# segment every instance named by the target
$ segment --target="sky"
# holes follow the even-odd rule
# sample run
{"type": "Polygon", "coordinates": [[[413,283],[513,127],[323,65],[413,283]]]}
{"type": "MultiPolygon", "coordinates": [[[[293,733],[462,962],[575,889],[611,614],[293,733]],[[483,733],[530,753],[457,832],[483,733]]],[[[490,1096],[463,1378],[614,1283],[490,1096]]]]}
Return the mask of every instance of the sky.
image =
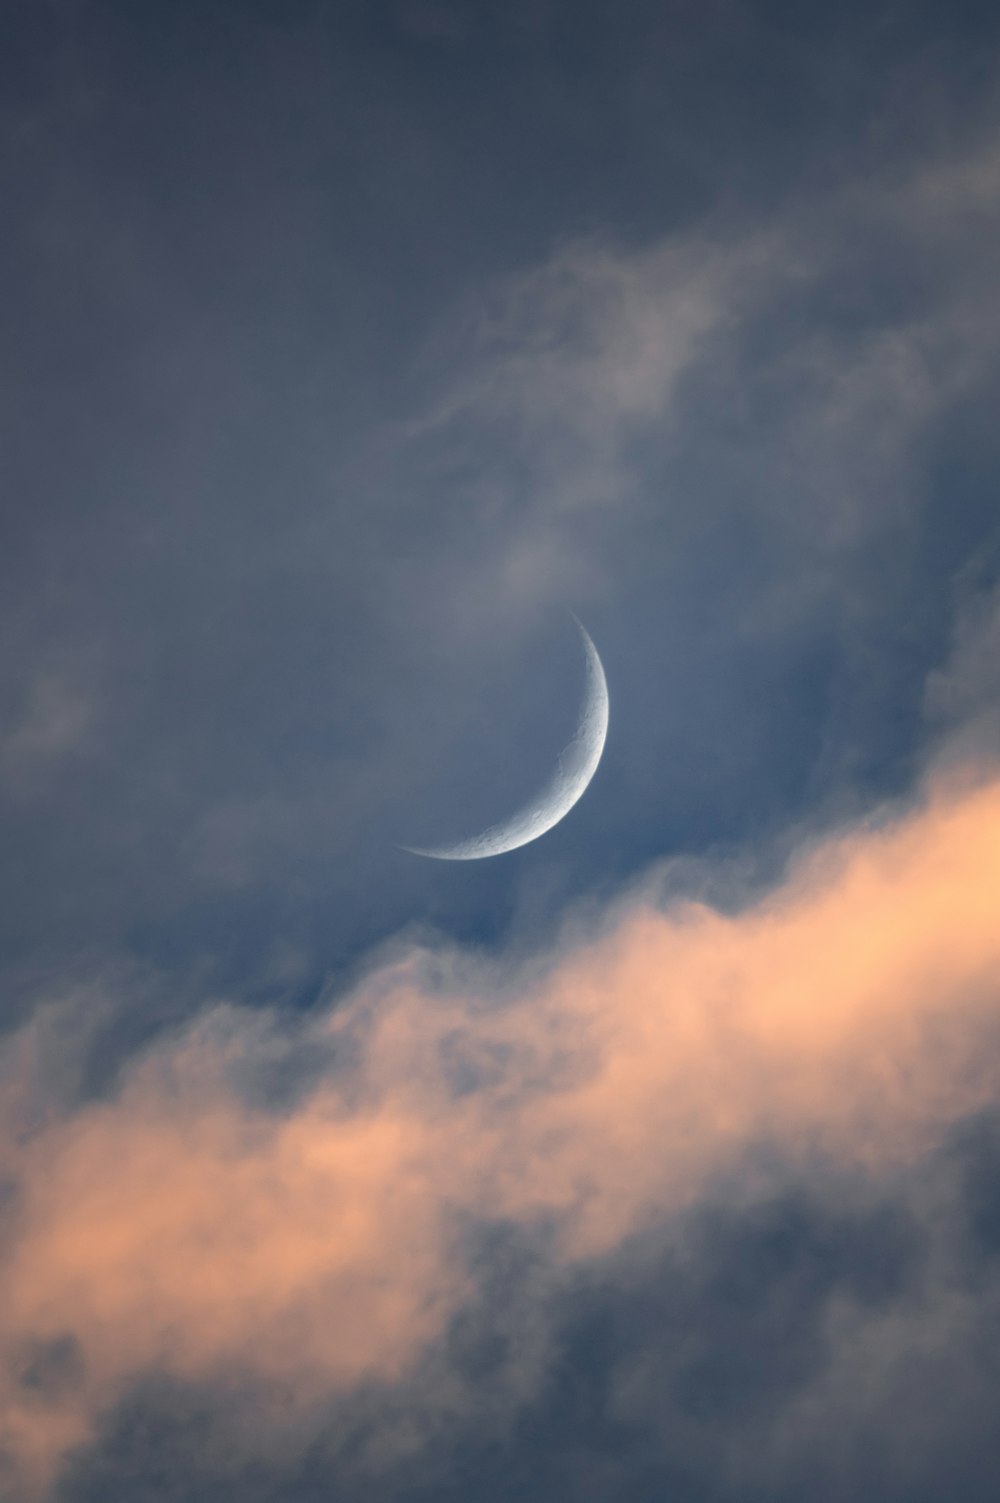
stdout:
{"type": "Polygon", "coordinates": [[[467,1503],[993,1503],[1000,1460],[1000,429],[1000,12],[985,2],[723,0],[7,0],[0,11],[0,475],[0,1496],[15,1503],[467,1503]],[[575,613],[600,652],[611,702],[607,748],[586,795],[548,835],[502,857],[449,863],[413,855],[501,822],[545,780],[574,726],[584,681],[575,613]]]}

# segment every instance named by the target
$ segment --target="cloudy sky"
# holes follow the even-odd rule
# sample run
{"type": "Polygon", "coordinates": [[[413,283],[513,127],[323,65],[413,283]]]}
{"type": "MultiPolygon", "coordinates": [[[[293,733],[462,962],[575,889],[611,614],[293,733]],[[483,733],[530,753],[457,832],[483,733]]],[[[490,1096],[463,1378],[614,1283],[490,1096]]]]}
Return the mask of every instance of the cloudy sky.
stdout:
{"type": "Polygon", "coordinates": [[[1000,382],[1000,14],[992,3],[865,0],[6,0],[0,15],[0,477],[0,1495],[14,1503],[468,1503],[993,1503],[1000,1460],[1000,382]],[[504,817],[542,781],[574,722],[583,678],[571,611],[591,632],[608,674],[612,716],[604,759],[583,801],[544,839],[491,861],[440,863],[400,849],[466,836],[504,817]]]}

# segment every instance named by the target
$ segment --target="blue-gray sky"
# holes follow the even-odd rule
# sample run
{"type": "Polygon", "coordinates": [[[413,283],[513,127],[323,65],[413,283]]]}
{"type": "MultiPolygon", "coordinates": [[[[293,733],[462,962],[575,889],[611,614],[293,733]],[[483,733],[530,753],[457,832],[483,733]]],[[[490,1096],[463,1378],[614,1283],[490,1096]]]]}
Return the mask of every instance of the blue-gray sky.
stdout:
{"type": "Polygon", "coordinates": [[[993,6],[600,0],[7,0],[0,23],[2,586],[0,601],[0,1249],[0,1482],[17,1502],[361,1499],[721,1503],[992,1498],[996,1469],[1000,1078],[990,1070],[1000,959],[975,892],[994,883],[1000,630],[1000,285],[1000,23],[993,6]],[[456,838],[501,817],[540,780],[572,723],[581,674],[569,611],[586,623],[607,669],[613,716],[604,760],[586,797],[543,841],[482,864],[421,861],[398,845],[456,838]],[[168,1214],[142,1197],[160,1179],[168,1214]]]}

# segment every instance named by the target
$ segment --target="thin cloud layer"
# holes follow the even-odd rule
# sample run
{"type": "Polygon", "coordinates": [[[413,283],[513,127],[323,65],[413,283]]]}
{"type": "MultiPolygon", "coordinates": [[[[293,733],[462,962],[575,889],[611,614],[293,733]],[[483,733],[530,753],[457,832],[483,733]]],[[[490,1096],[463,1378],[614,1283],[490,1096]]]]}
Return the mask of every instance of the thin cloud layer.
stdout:
{"type": "MultiPolygon", "coordinates": [[[[760,1172],[747,1167],[760,1149],[817,1178],[902,1173],[936,1150],[949,1129],[996,1098],[996,991],[1000,938],[995,896],[1000,860],[1000,784],[994,776],[934,783],[918,809],[826,839],[797,858],[779,888],[733,916],[696,903],[659,904],[650,888],[606,914],[590,937],[569,933],[544,968],[510,969],[453,951],[417,951],[382,967],[325,1016],[301,1026],[305,1045],[326,1061],[321,1078],[278,1102],[258,1087],[278,1046],[261,1020],[224,1007],[127,1065],[119,1087],[107,1099],[44,1104],[46,1066],[38,1094],[5,1078],[3,1160],[8,1202],[0,1297],[4,1458],[15,1487],[45,1497],[73,1449],[87,1444],[130,1385],[151,1374],[255,1394],[255,1444],[264,1450],[290,1414],[406,1379],[478,1293],[467,1228],[500,1221],[542,1238],[554,1271],[610,1263],[643,1230],[665,1235],[722,1174],[740,1174],[739,1199],[753,1202],[760,1172]]],[[[36,1047],[31,1023],[11,1045],[24,1061],[36,1047]]]]}

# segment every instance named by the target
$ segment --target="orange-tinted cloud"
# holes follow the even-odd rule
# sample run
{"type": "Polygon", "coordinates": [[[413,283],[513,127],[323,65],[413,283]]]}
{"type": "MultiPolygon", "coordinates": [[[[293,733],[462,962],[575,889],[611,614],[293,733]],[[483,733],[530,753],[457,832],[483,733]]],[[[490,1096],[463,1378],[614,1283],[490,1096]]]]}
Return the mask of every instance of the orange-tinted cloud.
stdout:
{"type": "Polygon", "coordinates": [[[53,1117],[27,1134],[10,1127],[2,1159],[17,1188],[0,1258],[0,1399],[8,1464],[43,1492],[67,1448],[83,1442],[129,1381],[151,1369],[194,1380],[256,1379],[287,1408],[404,1374],[468,1296],[473,1276],[454,1231],[467,1218],[500,1216],[555,1228],[555,1256],[565,1262],[611,1254],[630,1233],[684,1210],[754,1142],[767,1141],[792,1160],[881,1169],[925,1153],[946,1126],[996,1095],[1000,1070],[982,1038],[999,1019],[1000,781],[934,788],[925,805],[893,822],[828,839],[799,860],[777,891],[734,917],[691,903],[661,909],[649,898],[627,902],[594,938],[569,944],[510,994],[510,979],[458,958],[413,956],[376,974],[310,1031],[334,1062],[318,1088],[283,1112],[256,1105],[239,1086],[242,1066],[263,1048],[259,1022],[224,1009],[131,1067],[116,1098],[53,1117]],[[27,1381],[39,1354],[69,1341],[78,1360],[61,1383],[27,1381]]]}

